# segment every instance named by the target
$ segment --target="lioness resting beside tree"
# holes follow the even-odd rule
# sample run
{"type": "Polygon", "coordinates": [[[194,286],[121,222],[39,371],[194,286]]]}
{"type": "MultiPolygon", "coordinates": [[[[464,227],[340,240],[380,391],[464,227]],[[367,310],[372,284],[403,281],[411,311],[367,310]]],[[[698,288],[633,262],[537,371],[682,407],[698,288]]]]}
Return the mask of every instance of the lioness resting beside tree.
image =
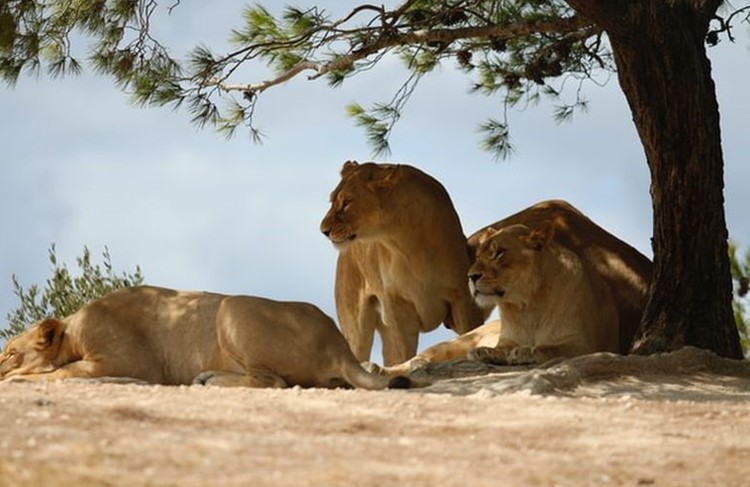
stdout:
{"type": "Polygon", "coordinates": [[[477,249],[476,259],[469,272],[469,277],[474,289],[475,298],[481,303],[493,303],[499,305],[502,324],[497,344],[493,347],[478,347],[471,353],[474,358],[495,363],[512,364],[541,363],[556,357],[571,357],[601,351],[618,352],[620,348],[618,312],[610,289],[604,280],[573,252],[552,240],[554,231],[551,226],[533,229],[523,225],[513,225],[496,231],[490,230],[477,249]]]}
{"type": "MultiPolygon", "coordinates": [[[[567,202],[560,200],[550,200],[541,202],[477,231],[467,240],[475,256],[482,243],[493,235],[493,231],[515,225],[522,224],[531,229],[540,229],[544,232],[552,232],[552,240],[566,248],[578,258],[595,280],[606,283],[614,301],[618,316],[620,353],[627,353],[638,327],[646,301],[652,266],[651,261],[629,245],[603,229],[567,202]]],[[[490,342],[497,343],[502,327],[501,321],[495,321],[481,326],[466,334],[430,347],[407,362],[384,368],[384,372],[390,375],[407,373],[432,363],[466,358],[475,347],[487,347],[490,342]]],[[[483,300],[485,309],[489,311],[499,303],[494,299],[483,300]]],[[[546,302],[538,302],[538,306],[547,306],[546,302]]]]}
{"type": "Polygon", "coordinates": [[[331,207],[321,222],[321,230],[339,250],[335,288],[336,305],[340,326],[356,357],[361,361],[369,361],[375,330],[382,338],[385,365],[400,363],[414,356],[417,350],[419,333],[433,330],[442,322],[461,335],[484,322],[484,314],[472,300],[467,281],[469,262],[465,238],[459,219],[448,194],[439,182],[416,168],[405,165],[347,162],[343,165],[340,182],[331,195],[331,207]]]}
{"type": "Polygon", "coordinates": [[[484,238],[492,234],[486,230],[492,229],[496,230],[513,225],[522,224],[532,229],[543,227],[552,227],[555,241],[573,252],[596,274],[608,284],[618,311],[620,331],[620,353],[626,354],[638,329],[646,303],[653,265],[649,259],[625,242],[619,239],[598,225],[566,201],[560,200],[549,200],[538,203],[479,230],[469,237],[468,244],[475,255],[484,238]]]}
{"type": "Polygon", "coordinates": [[[0,379],[52,380],[76,377],[129,377],[153,383],[170,385],[198,383],[223,386],[280,387],[295,385],[306,387],[336,387],[349,385],[370,389],[383,389],[387,387],[409,387],[408,379],[389,380],[365,371],[351,352],[345,340],[332,320],[316,307],[307,303],[279,302],[257,297],[179,291],[146,286],[118,290],[85,306],[67,318],[43,320],[9,341],[0,357],[0,379]]]}
{"type": "Polygon", "coordinates": [[[517,364],[540,363],[556,357],[570,357],[601,351],[619,352],[619,318],[616,306],[609,286],[589,265],[570,250],[555,242],[553,238],[554,231],[549,224],[533,230],[524,225],[513,225],[499,230],[487,229],[476,252],[476,258],[468,273],[477,302],[486,307],[499,306],[501,319],[483,325],[466,334],[431,347],[406,362],[385,368],[381,372],[387,375],[405,374],[433,363],[468,357],[498,364],[517,364]]]}

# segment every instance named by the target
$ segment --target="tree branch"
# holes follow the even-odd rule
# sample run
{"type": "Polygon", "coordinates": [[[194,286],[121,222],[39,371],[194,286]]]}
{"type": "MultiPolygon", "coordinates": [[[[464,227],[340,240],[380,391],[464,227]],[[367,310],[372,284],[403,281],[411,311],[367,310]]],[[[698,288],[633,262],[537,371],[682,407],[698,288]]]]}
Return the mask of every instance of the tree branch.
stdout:
{"type": "Polygon", "coordinates": [[[563,34],[594,26],[589,20],[579,16],[575,16],[553,21],[521,21],[501,25],[495,24],[483,26],[448,29],[425,29],[397,34],[389,31],[381,35],[372,43],[330,62],[319,62],[305,60],[275,78],[257,83],[242,84],[238,83],[226,83],[220,80],[213,80],[213,83],[225,91],[240,91],[251,97],[271,87],[285,82],[305,71],[315,71],[307,78],[313,80],[331,72],[347,68],[357,61],[364,59],[376,53],[396,47],[417,44],[438,43],[449,44],[459,40],[480,38],[509,39],[533,34],[548,33],[563,34]]]}
{"type": "Polygon", "coordinates": [[[298,64],[278,77],[273,79],[254,84],[227,83],[220,80],[215,80],[208,84],[214,84],[225,91],[240,91],[251,97],[262,92],[271,87],[286,82],[306,70],[317,70],[319,65],[315,62],[305,61],[298,64]]]}

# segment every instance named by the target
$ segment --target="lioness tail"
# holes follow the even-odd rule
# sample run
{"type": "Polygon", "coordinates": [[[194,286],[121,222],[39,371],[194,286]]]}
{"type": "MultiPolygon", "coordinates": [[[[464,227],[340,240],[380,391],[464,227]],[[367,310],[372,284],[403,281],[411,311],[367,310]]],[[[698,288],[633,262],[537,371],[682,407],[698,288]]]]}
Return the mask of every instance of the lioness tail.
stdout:
{"type": "Polygon", "coordinates": [[[381,390],[389,388],[394,389],[407,389],[412,387],[412,382],[408,377],[402,376],[389,377],[375,373],[371,373],[366,370],[359,364],[355,362],[350,365],[344,367],[344,377],[346,381],[354,387],[372,390],[381,390]]]}

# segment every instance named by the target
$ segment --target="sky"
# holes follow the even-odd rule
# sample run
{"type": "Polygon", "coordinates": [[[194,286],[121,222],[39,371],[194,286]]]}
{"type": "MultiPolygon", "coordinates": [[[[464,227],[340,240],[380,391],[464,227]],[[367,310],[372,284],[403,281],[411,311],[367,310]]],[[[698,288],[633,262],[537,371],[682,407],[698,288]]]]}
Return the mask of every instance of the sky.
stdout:
{"type": "MultiPolygon", "coordinates": [[[[439,180],[450,194],[467,234],[543,199],[566,198],[603,227],[650,257],[651,215],[648,168],[628,107],[614,77],[602,87],[590,83],[583,89],[591,110],[562,125],[554,122],[550,102],[509,112],[515,154],[510,160],[498,162],[479,147],[478,125],[488,117],[501,117],[501,101],[468,93],[471,80],[448,64],[426,77],[415,92],[391,138],[392,155],[374,160],[364,134],[345,114],[346,105],[355,101],[365,106],[389,100],[408,75],[399,62],[388,61],[347,81],[341,88],[331,89],[321,80],[296,79],[260,95],[255,121],[267,137],[261,146],[240,132],[230,141],[209,129],[196,129],[185,110],[135,107],[110,79],[94,76],[90,69],[82,76],[60,80],[26,76],[12,89],[0,84],[0,229],[0,326],[7,326],[6,314],[18,306],[10,276],[16,275],[24,287],[43,283],[52,274],[46,253],[54,242],[59,259],[75,270],[75,260],[87,245],[99,264],[105,245],[117,272],[132,272],[140,265],[148,284],[180,289],[265,296],[273,299],[310,301],[335,318],[333,294],[336,251],[319,231],[319,223],[328,208],[328,196],[339,180],[339,171],[345,160],[411,163],[439,180]]],[[[746,88],[750,74],[750,38],[746,24],[735,28],[736,44],[724,40],[710,51],[720,108],[725,164],[726,214],[730,236],[746,248],[750,241],[750,192],[746,184],[750,181],[750,97],[746,88]]],[[[180,4],[171,15],[160,15],[157,33],[176,55],[201,42],[221,51],[231,27],[239,27],[241,5],[225,1],[180,4]]],[[[453,335],[442,328],[421,338],[420,349],[453,335]]],[[[265,68],[247,69],[249,83],[264,79],[265,68]]],[[[331,1],[316,3],[340,10],[340,4],[331,1]]],[[[301,6],[314,3],[301,0],[292,3],[301,6]]]]}

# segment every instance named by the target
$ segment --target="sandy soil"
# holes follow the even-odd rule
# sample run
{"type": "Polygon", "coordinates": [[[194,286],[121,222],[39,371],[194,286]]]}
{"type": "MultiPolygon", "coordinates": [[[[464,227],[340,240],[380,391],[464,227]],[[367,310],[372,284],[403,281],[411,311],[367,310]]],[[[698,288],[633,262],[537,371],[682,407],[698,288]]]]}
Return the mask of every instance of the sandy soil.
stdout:
{"type": "Polygon", "coordinates": [[[658,357],[616,357],[602,353],[530,370],[491,367],[463,361],[420,374],[437,382],[423,389],[407,391],[224,389],[198,386],[172,387],[80,381],[35,384],[14,382],[0,384],[0,486],[390,486],[601,486],[747,485],[750,478],[750,363],[723,360],[694,348],[658,357]]]}

